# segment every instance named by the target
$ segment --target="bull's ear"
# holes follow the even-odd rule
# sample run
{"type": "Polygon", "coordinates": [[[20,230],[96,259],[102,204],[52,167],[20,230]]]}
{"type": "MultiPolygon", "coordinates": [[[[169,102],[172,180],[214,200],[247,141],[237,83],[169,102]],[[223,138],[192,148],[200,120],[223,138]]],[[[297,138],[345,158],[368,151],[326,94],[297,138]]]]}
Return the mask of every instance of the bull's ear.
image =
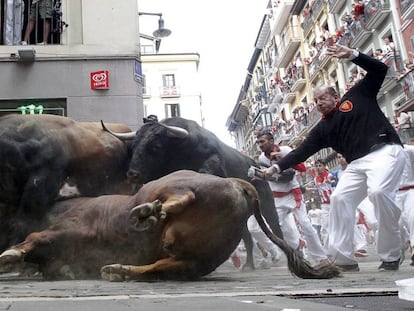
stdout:
{"type": "Polygon", "coordinates": [[[158,124],[168,129],[167,130],[167,134],[169,137],[180,138],[184,138],[188,136],[189,136],[189,132],[187,130],[180,127],[166,125],[161,123],[158,124]]]}

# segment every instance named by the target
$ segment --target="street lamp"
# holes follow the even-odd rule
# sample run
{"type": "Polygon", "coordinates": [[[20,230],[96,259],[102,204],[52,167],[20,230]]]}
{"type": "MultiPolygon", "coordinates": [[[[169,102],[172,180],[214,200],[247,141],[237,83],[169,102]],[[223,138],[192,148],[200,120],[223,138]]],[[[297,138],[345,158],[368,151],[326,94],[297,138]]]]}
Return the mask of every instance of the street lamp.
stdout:
{"type": "Polygon", "coordinates": [[[171,34],[171,30],[165,28],[164,25],[164,21],[162,17],[162,13],[154,13],[142,12],[138,12],[139,16],[144,15],[159,16],[158,25],[159,25],[158,29],[153,32],[153,36],[158,39],[167,37],[171,34]]]}

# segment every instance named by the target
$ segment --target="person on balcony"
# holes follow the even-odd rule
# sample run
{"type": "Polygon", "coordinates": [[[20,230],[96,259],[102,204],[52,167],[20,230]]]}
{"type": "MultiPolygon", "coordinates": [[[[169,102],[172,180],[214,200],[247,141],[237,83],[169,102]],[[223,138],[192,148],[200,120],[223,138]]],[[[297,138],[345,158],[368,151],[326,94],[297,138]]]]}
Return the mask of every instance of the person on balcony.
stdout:
{"type": "Polygon", "coordinates": [[[24,38],[21,44],[26,46],[29,42],[31,33],[35,26],[37,19],[38,13],[43,21],[43,42],[37,44],[47,44],[50,32],[51,24],[51,20],[53,16],[53,0],[32,0],[30,10],[30,14],[28,24],[26,28],[24,38]]]}
{"type": "Polygon", "coordinates": [[[399,221],[401,211],[396,202],[396,195],[405,163],[405,153],[399,136],[378,105],[377,97],[388,70],[387,65],[365,54],[341,45],[337,45],[328,48],[327,54],[333,57],[350,61],[367,71],[365,77],[357,82],[341,99],[334,88],[326,85],[314,88],[314,99],[322,118],[309,133],[305,140],[295,149],[263,171],[266,178],[302,162],[321,149],[330,147],[344,155],[349,163],[331,197],[330,228],[336,228],[329,232],[328,253],[337,265],[348,271],[359,271],[359,265],[353,253],[353,241],[356,207],[367,196],[374,205],[378,221],[378,235],[377,254],[382,262],[379,267],[380,271],[390,270],[394,271],[399,269],[401,244],[399,221]]]}

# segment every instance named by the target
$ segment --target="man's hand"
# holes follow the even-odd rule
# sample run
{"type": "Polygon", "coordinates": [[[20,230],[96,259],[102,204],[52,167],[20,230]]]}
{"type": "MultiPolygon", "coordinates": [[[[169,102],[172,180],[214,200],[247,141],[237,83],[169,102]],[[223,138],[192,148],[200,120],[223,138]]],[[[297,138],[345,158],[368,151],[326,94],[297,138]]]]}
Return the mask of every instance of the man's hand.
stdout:
{"type": "Polygon", "coordinates": [[[274,151],[270,153],[271,159],[274,160],[280,160],[282,158],[282,154],[279,150],[279,152],[274,151]]]}
{"type": "Polygon", "coordinates": [[[271,166],[267,168],[263,169],[264,178],[267,180],[273,175],[280,172],[280,169],[274,165],[271,166]]]}
{"type": "Polygon", "coordinates": [[[339,59],[346,59],[351,57],[352,53],[353,50],[347,47],[342,45],[337,44],[333,46],[327,48],[326,55],[336,57],[339,59]]]}

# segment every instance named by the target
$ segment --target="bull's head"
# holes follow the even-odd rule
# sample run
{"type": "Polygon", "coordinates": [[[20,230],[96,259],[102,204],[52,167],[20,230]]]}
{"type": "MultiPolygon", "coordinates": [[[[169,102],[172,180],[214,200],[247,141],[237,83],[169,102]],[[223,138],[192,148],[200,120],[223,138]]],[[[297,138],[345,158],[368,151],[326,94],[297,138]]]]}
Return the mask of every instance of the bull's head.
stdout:
{"type": "MultiPolygon", "coordinates": [[[[189,135],[188,131],[182,128],[174,126],[170,126],[162,123],[154,122],[149,122],[151,123],[155,123],[167,129],[167,135],[170,137],[183,138],[188,136],[189,135]]],[[[122,140],[130,140],[135,138],[136,136],[136,132],[122,133],[117,133],[107,128],[102,120],[101,119],[101,123],[104,130],[110,133],[114,136],[122,140]]]]}
{"type": "Polygon", "coordinates": [[[117,133],[107,129],[101,120],[103,129],[107,131],[116,137],[122,140],[129,140],[134,139],[133,144],[133,152],[129,168],[127,175],[130,180],[136,183],[144,183],[154,179],[158,178],[167,174],[174,170],[169,165],[171,158],[173,158],[177,142],[189,136],[189,132],[185,129],[177,126],[172,126],[157,122],[146,122],[137,132],[123,133],[117,133]]]}

